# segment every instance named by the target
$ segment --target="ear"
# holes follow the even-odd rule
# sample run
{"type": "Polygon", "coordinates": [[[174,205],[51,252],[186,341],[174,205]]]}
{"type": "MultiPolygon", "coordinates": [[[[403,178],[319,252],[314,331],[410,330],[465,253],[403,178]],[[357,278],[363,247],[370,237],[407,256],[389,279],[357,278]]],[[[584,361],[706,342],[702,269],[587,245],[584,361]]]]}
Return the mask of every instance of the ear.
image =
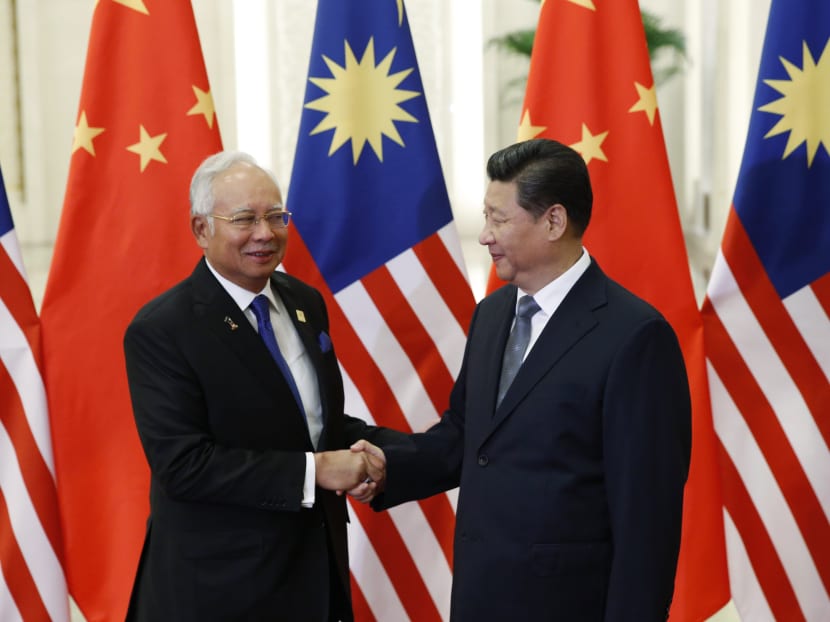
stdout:
{"type": "Polygon", "coordinates": [[[556,203],[548,208],[544,215],[549,230],[550,240],[556,240],[562,237],[567,229],[568,221],[568,217],[566,209],[562,204],[556,203]]]}
{"type": "Polygon", "coordinates": [[[193,215],[191,218],[191,230],[198,244],[202,249],[207,248],[210,235],[207,217],[202,215],[193,215]]]}

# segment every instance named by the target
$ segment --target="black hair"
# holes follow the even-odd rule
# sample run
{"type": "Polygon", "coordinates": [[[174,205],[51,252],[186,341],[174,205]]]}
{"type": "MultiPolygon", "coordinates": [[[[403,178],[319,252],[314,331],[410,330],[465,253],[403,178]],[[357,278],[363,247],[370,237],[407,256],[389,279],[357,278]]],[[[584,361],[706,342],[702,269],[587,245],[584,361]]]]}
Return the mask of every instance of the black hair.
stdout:
{"type": "Polygon", "coordinates": [[[487,174],[492,181],[515,182],[517,189],[517,203],[537,218],[552,205],[558,203],[564,206],[575,233],[581,237],[590,222],[593,196],[587,167],[581,155],[571,148],[554,140],[539,138],[513,144],[492,154],[487,163],[487,174]]]}

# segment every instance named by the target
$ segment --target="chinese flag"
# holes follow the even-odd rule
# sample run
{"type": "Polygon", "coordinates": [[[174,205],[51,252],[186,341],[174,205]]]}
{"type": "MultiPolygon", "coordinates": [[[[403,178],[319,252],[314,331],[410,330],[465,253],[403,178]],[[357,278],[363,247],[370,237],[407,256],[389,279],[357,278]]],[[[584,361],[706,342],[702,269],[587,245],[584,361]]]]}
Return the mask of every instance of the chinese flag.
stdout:
{"type": "MultiPolygon", "coordinates": [[[[637,1],[546,0],[542,6],[533,50],[518,140],[544,136],[568,144],[582,154],[589,167],[594,193],[594,210],[584,241],[586,248],[610,276],[655,306],[670,321],[679,338],[687,364],[693,399],[693,436],[691,470],[685,496],[683,535],[672,613],[672,620],[706,620],[729,601],[717,459],[705,371],[701,320],[692,288],[686,252],[669,170],[643,26],[637,1]]],[[[490,289],[498,282],[492,275],[490,289]]]]}
{"type": "Polygon", "coordinates": [[[191,2],[160,0],[99,1],[94,12],[64,205],[41,313],[46,377],[65,550],[66,571],[70,592],[89,622],[124,620],[148,516],[149,473],[134,425],[123,360],[122,339],[127,324],[141,305],[190,273],[201,253],[189,230],[188,184],[197,165],[208,155],[222,149],[191,2]]]}

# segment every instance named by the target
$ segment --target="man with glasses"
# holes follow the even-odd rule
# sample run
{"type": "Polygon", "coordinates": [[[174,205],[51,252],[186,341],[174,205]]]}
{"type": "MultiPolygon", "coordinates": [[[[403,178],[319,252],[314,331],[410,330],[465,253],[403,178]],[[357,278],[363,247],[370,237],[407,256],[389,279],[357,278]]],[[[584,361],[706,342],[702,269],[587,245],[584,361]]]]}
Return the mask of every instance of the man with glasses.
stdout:
{"type": "Polygon", "coordinates": [[[347,518],[344,489],[367,501],[385,475],[383,462],[369,455],[351,452],[346,447],[362,437],[379,444],[393,440],[396,433],[367,426],[363,421],[345,415],[342,379],[329,336],[327,311],[320,292],[277,269],[285,254],[290,213],[285,210],[276,179],[245,153],[223,151],[206,159],[195,172],[190,191],[192,233],[205,254],[189,277],[143,307],[127,329],[124,343],[129,385],[137,429],[151,470],[150,517],[127,620],[307,620],[312,621],[351,620],[346,528],[347,518]]]}

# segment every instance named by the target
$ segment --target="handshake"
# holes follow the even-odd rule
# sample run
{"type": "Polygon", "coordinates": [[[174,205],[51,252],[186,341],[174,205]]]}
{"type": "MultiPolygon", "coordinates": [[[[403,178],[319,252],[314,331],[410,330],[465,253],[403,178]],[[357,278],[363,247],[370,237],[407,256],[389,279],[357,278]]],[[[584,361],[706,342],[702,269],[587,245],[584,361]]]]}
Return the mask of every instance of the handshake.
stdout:
{"type": "Polygon", "coordinates": [[[360,440],[353,444],[350,449],[322,452],[314,454],[316,473],[316,484],[324,489],[337,491],[340,496],[344,491],[358,501],[366,504],[384,489],[386,474],[386,458],[381,449],[365,440],[360,440]]]}

